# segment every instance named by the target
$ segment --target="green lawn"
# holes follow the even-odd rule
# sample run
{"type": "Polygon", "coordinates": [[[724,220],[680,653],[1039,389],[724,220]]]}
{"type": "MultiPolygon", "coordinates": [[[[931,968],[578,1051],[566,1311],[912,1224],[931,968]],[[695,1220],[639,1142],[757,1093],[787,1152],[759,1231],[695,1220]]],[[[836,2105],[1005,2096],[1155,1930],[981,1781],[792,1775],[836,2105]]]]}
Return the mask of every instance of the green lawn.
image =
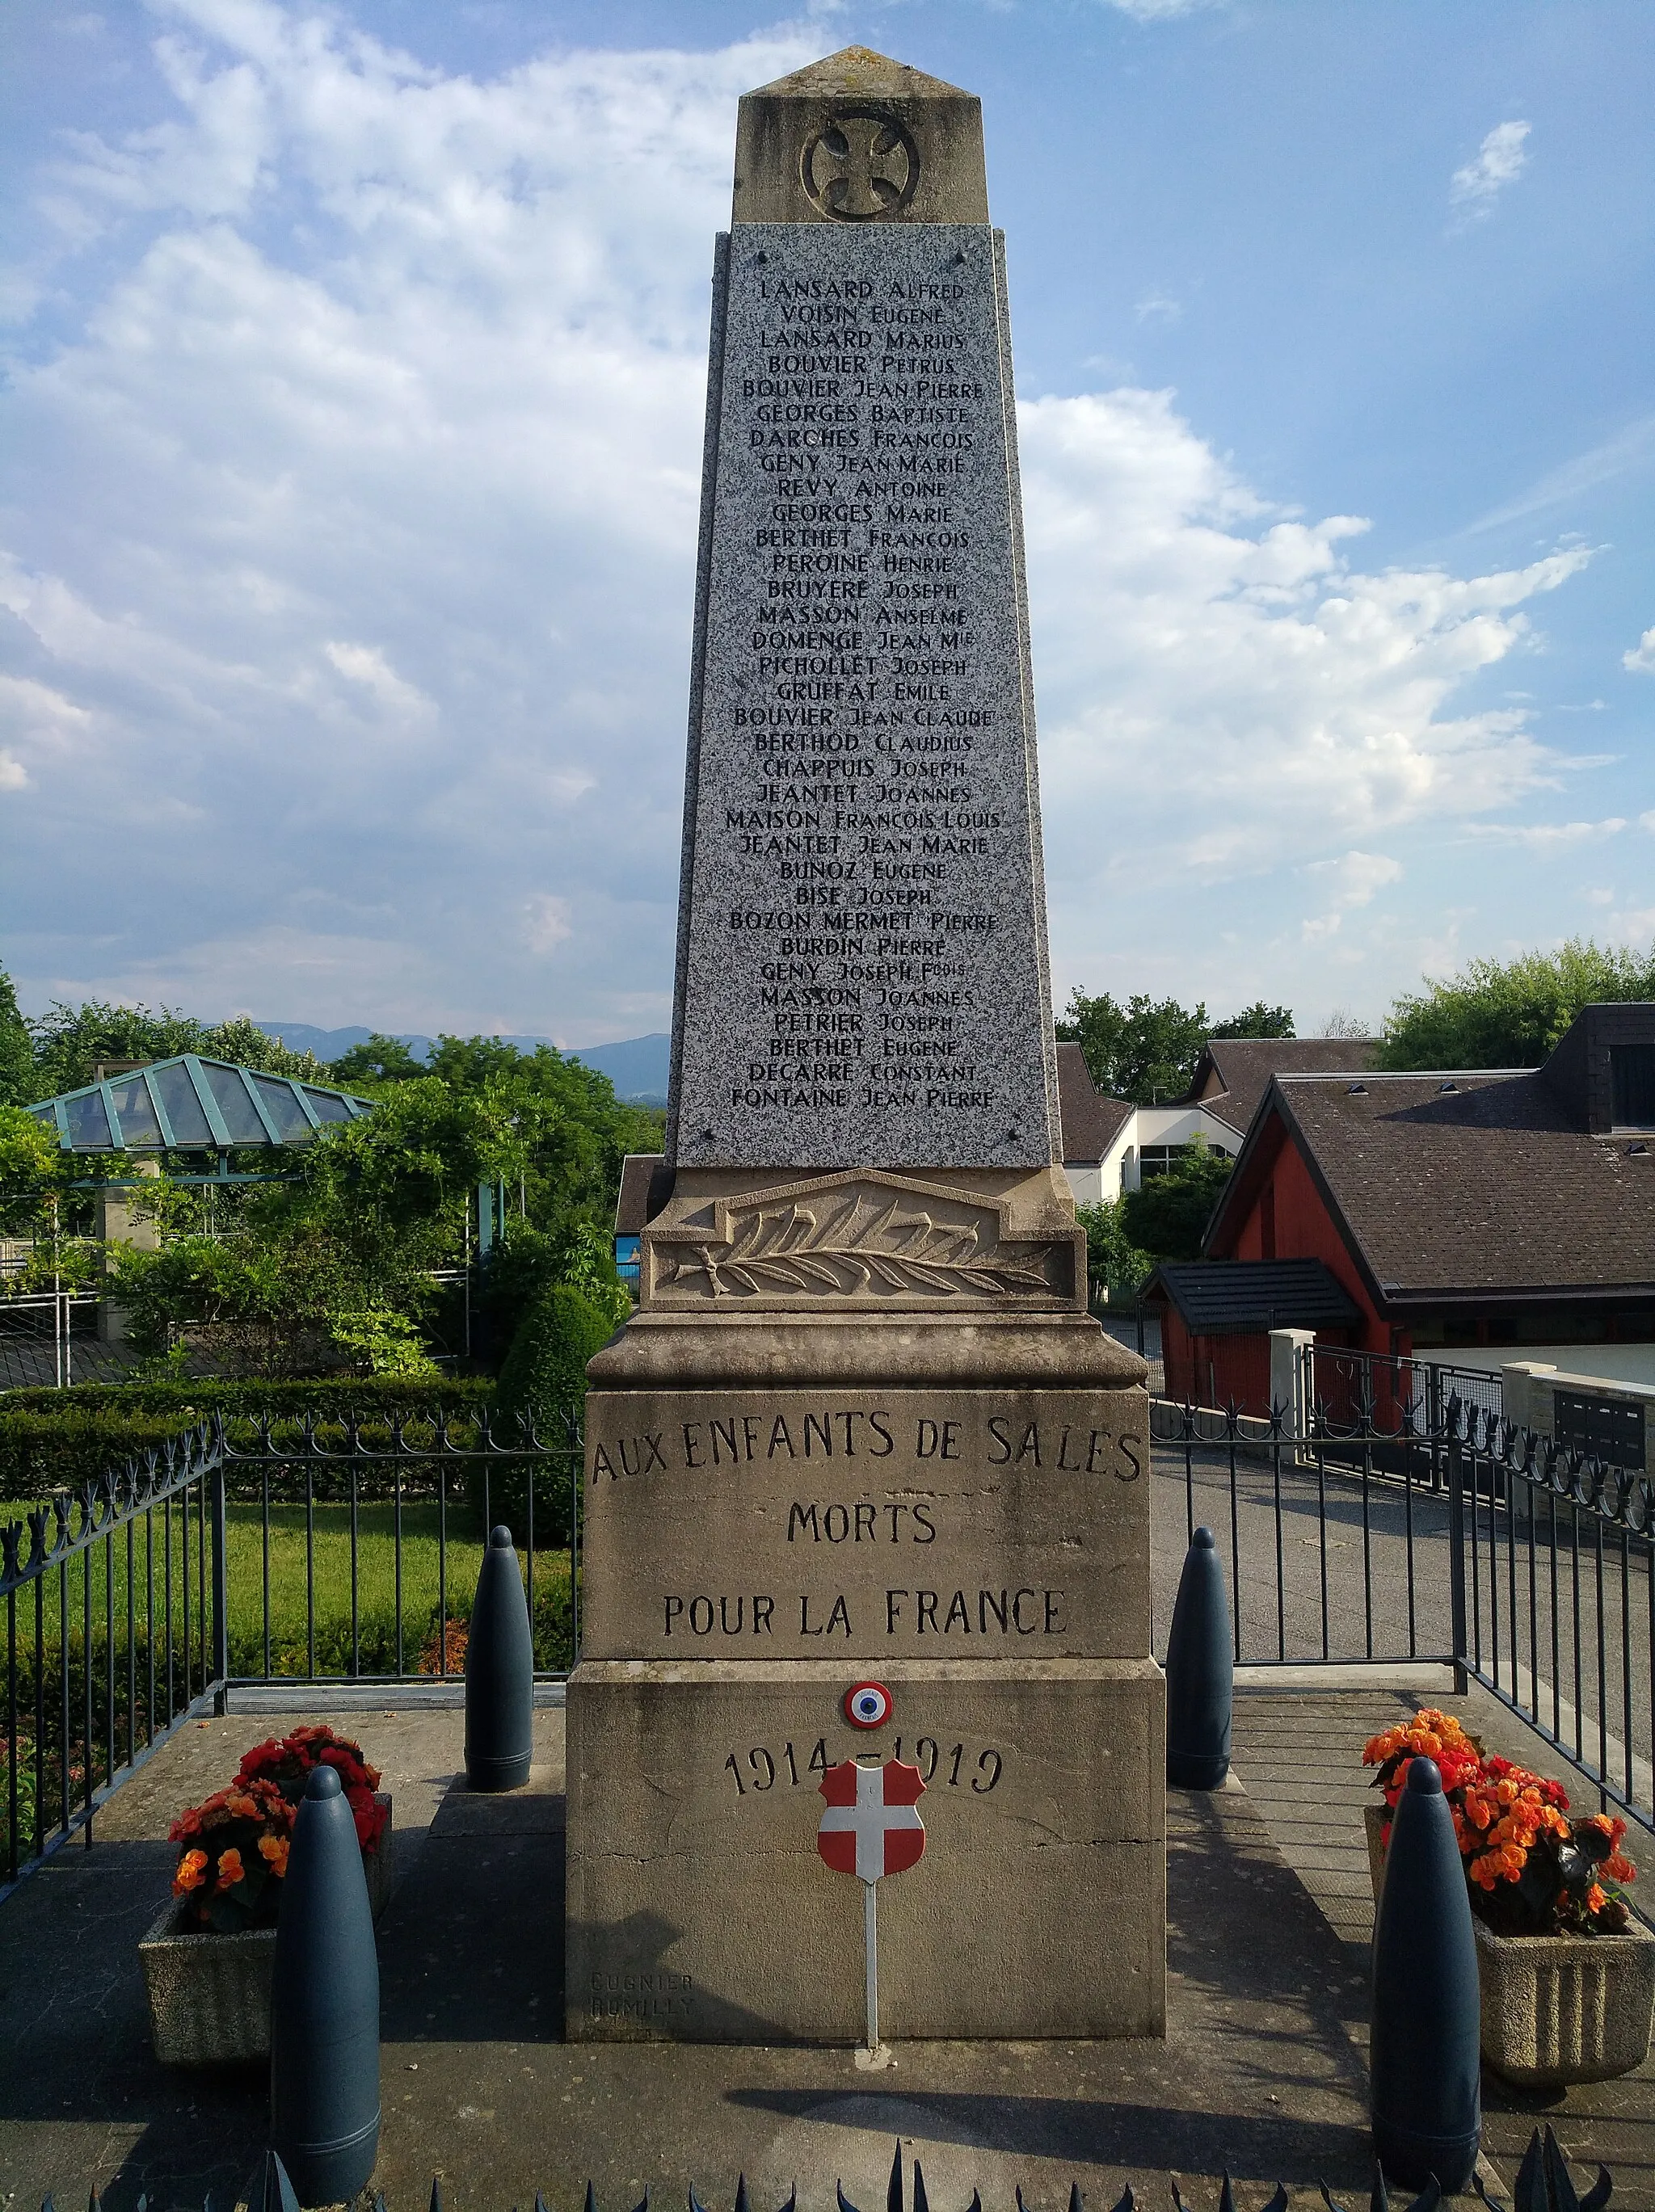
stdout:
{"type": "MultiPolygon", "coordinates": [[[[356,1617],[352,1620],[352,1524],[349,1504],[317,1503],[308,1517],[304,1504],[271,1504],[267,1535],[263,1509],[256,1504],[230,1503],[227,1513],[230,1667],[234,1675],[379,1674],[437,1670],[438,1611],[451,1622],[468,1618],[483,1551],[457,1504],[447,1511],[446,1581],[438,1503],[423,1498],[402,1504],[400,1607],[396,1567],[397,1507],[388,1500],[358,1504],[356,1516],[356,1617]]],[[[72,1646],[83,1637],[89,1567],[93,1648],[100,1659],[112,1616],[116,1644],[125,1650],[128,1554],[127,1531],[70,1560],[67,1571],[68,1623],[72,1646]]],[[[143,1519],[132,1525],[131,1571],[140,1644],[152,1577],[157,1644],[162,1639],[167,1553],[170,1548],[175,1644],[184,1633],[186,1535],[183,1511],[175,1500],[169,1525],[157,1509],[149,1547],[143,1519]]],[[[540,1551],[533,1558],[533,1606],[537,1664],[551,1669],[569,1665],[568,1553],[540,1551]]],[[[187,1530],[190,1619],[198,1625],[203,1549],[198,1516],[192,1501],[187,1530]]],[[[46,1644],[54,1653],[62,1643],[59,1573],[46,1577],[44,1620],[46,1644]]],[[[32,1643],[33,1601],[25,1591],[18,1598],[19,1644],[32,1643]]]]}

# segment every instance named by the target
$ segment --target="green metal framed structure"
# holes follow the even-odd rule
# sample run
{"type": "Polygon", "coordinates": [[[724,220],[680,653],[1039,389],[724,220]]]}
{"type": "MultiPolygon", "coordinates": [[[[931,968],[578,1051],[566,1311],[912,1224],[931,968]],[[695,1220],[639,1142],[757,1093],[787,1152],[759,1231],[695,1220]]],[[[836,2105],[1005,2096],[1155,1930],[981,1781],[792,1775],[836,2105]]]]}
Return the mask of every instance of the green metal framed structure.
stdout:
{"type": "Polygon", "coordinates": [[[187,1053],[114,1075],[30,1106],[28,1112],[56,1132],[63,1151],[98,1154],[113,1152],[206,1152],[220,1154],[262,1148],[273,1150],[308,1144],[324,1127],[357,1121],[374,1112],[374,1102],[338,1089],[187,1053]]]}

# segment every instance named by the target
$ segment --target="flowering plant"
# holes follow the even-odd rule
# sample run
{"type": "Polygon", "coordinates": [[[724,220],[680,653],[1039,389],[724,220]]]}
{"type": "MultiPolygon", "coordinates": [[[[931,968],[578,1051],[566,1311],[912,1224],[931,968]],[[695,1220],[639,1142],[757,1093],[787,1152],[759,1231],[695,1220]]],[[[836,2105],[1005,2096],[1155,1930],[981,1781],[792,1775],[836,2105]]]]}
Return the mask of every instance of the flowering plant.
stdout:
{"type": "Polygon", "coordinates": [[[1603,1814],[1571,1820],[1568,1797],[1562,1786],[1482,1749],[1452,1716],[1423,1707],[1409,1720],[1373,1736],[1364,1747],[1363,1764],[1377,1767],[1373,1785],[1383,1792],[1387,1810],[1381,1837],[1388,1848],[1390,1820],[1413,1757],[1429,1756],[1439,1765],[1466,1874],[1473,1912],[1497,1932],[1507,1936],[1571,1932],[1593,1936],[1619,1932],[1628,1926],[1630,1911],[1616,1885],[1635,1879],[1635,1869],[1620,1849],[1627,1823],[1603,1814]]]}
{"type": "Polygon", "coordinates": [[[188,1900],[188,1918],[198,1925],[228,1933],[275,1920],[295,1814],[294,1807],[273,1784],[256,1779],[235,1783],[183,1813],[169,1827],[169,1839],[185,1844],[173,1881],[173,1894],[188,1900]]]}
{"type": "Polygon", "coordinates": [[[344,1793],[351,1808],[358,1838],[364,1853],[377,1850],[386,1827],[386,1810],[376,1799],[380,1773],[364,1759],[360,1745],[339,1735],[325,1723],[300,1726],[284,1738],[269,1740],[249,1751],[242,1759],[237,1780],[245,1784],[259,1779],[272,1784],[295,1806],[302,1796],[310,1771],[319,1764],[330,1765],[338,1772],[344,1793]]]}

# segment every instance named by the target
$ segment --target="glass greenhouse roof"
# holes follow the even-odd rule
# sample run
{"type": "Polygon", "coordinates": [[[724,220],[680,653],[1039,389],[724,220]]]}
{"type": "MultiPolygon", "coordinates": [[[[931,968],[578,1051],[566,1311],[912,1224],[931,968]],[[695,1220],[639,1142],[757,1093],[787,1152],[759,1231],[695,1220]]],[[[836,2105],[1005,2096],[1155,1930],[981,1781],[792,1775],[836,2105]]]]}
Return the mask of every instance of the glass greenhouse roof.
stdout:
{"type": "Polygon", "coordinates": [[[114,1150],[213,1150],[304,1145],[324,1126],[358,1120],[372,1112],[375,1102],[334,1089],[192,1054],[155,1062],[33,1105],[27,1110],[56,1131],[64,1150],[96,1152],[114,1150]]]}

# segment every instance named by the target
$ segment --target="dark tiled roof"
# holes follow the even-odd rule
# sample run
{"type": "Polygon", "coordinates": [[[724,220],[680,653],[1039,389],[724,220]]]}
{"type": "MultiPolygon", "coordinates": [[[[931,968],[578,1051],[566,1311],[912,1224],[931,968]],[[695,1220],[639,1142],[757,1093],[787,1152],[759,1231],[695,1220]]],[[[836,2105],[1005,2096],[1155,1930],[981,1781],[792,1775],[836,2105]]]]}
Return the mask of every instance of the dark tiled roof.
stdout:
{"type": "Polygon", "coordinates": [[[1135,1110],[1131,1103],[1097,1091],[1079,1043],[1060,1042],[1056,1048],[1060,1111],[1062,1138],[1062,1157],[1066,1162],[1087,1163],[1101,1160],[1135,1110]]]}
{"type": "Polygon", "coordinates": [[[1214,1089],[1200,1102],[1239,1133],[1245,1133],[1274,1074],[1360,1072],[1371,1067],[1377,1047],[1372,1040],[1335,1038],[1268,1039],[1220,1039],[1209,1041],[1197,1066],[1190,1096],[1195,1101],[1211,1073],[1222,1088],[1214,1089]]]}
{"type": "Polygon", "coordinates": [[[1376,1287],[1387,1301],[1449,1295],[1628,1289],[1655,1297],[1655,1140],[1638,1154],[1635,1137],[1591,1136],[1542,1071],[1509,1074],[1366,1075],[1358,1092],[1348,1082],[1287,1077],[1274,1091],[1287,1125],[1296,1130],[1376,1287]]]}
{"type": "Polygon", "coordinates": [[[1248,1334],[1277,1328],[1350,1328],[1360,1319],[1354,1302],[1323,1261],[1312,1259],[1280,1261],[1202,1262],[1160,1265],[1146,1286],[1145,1296],[1151,1298],[1161,1289],[1193,1335],[1248,1334]]]}
{"type": "Polygon", "coordinates": [[[627,1155],[624,1159],[614,1230],[615,1236],[638,1235],[666,1200],[667,1190],[661,1190],[658,1198],[651,1195],[657,1177],[666,1180],[666,1161],[663,1155],[627,1155]]]}

